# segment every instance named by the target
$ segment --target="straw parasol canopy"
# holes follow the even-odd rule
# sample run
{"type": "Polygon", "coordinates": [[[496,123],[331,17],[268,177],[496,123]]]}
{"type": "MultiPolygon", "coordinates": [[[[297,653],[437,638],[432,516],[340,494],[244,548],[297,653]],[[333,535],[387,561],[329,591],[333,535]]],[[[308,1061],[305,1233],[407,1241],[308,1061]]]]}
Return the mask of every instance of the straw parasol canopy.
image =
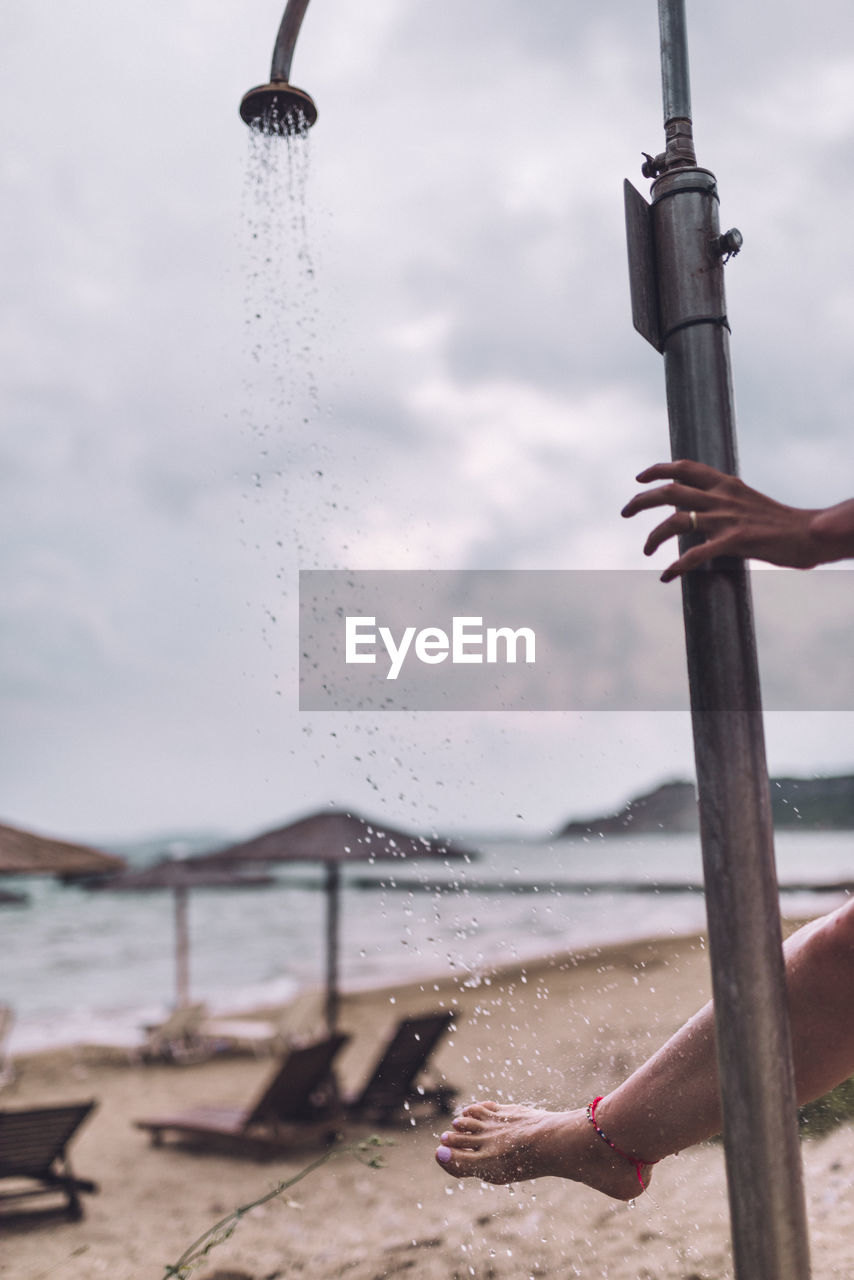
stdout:
{"type": "Polygon", "coordinates": [[[349,862],[399,861],[431,858],[456,859],[473,856],[471,851],[443,837],[418,835],[344,810],[329,810],[315,813],[284,826],[267,831],[248,840],[191,860],[195,864],[210,867],[264,865],[292,862],[319,862],[325,865],[327,905],[326,938],[326,1022],[331,1033],[335,1030],[339,1005],[338,944],[340,906],[340,866],[349,862]]]}
{"type": "Polygon", "coordinates": [[[126,864],[122,858],[96,850],[90,847],[47,837],[16,827],[0,824],[0,875],[15,874],[27,875],[48,874],[68,878],[105,875],[122,869],[126,864]]]}
{"type": "Polygon", "coordinates": [[[124,892],[139,892],[171,889],[174,895],[176,966],[176,1008],[185,1008],[189,1003],[189,950],[188,895],[190,890],[205,888],[251,888],[273,884],[273,876],[261,874],[247,875],[238,869],[199,866],[198,859],[166,858],[142,870],[125,872],[112,876],[93,887],[106,890],[124,892]]]}

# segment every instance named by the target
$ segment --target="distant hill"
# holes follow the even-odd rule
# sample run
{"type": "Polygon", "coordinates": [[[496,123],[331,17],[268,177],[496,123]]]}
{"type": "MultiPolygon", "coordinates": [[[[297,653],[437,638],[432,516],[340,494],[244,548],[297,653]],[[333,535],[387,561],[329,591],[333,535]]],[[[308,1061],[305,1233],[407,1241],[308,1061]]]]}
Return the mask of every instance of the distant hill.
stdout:
{"type": "MultiPolygon", "coordinates": [[[[693,832],[699,829],[695,783],[683,780],[671,780],[647,793],[633,798],[616,814],[569,821],[558,833],[559,837],[598,834],[602,835],[666,832],[693,832]]],[[[771,779],[772,812],[775,828],[797,828],[814,830],[854,829],[854,774],[830,777],[812,778],[780,777],[771,779]]]]}

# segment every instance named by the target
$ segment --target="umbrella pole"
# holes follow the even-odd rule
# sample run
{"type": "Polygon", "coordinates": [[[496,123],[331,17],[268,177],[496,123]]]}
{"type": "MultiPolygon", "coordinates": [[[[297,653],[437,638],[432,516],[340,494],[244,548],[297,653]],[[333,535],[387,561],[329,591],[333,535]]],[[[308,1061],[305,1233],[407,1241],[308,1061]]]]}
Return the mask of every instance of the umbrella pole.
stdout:
{"type": "Polygon", "coordinates": [[[175,890],[176,967],[176,1006],[179,1010],[189,1004],[189,946],[188,923],[188,892],[186,886],[178,886],[175,890]]]}
{"type": "MultiPolygon", "coordinates": [[[[735,1275],[740,1280],[807,1280],[810,1268],[801,1168],[767,769],[749,579],[743,561],[718,560],[683,577],[683,605],[694,739],[735,1275]]],[[[734,475],[737,470],[734,414],[723,281],[723,256],[740,248],[740,238],[720,237],[715,176],[696,165],[692,135],[684,0],[659,0],[666,152],[646,163],[644,173],[655,178],[651,210],[633,188],[626,191],[635,325],[663,354],[673,457],[699,460],[734,475]]]]}
{"type": "Polygon", "coordinates": [[[340,881],[340,869],[338,863],[329,861],[326,865],[326,892],[327,908],[326,931],[326,959],[327,963],[326,982],[326,1007],[325,1011],[327,1028],[330,1035],[335,1032],[338,1019],[339,993],[338,987],[339,949],[340,881]]]}

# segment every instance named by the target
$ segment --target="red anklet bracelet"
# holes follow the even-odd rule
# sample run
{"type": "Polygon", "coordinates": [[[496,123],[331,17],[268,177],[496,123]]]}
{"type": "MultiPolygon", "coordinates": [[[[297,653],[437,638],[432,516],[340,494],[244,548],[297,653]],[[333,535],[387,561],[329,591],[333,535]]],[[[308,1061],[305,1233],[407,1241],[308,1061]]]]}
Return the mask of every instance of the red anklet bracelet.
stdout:
{"type": "Polygon", "coordinates": [[[643,1180],[642,1171],[644,1167],[657,1163],[657,1161],[638,1159],[628,1154],[619,1147],[606,1135],[597,1122],[595,1116],[596,1108],[602,1100],[602,1096],[594,1099],[587,1107],[587,1117],[597,1134],[614,1152],[626,1160],[635,1168],[636,1174],[642,1190],[646,1190],[646,1185],[643,1180]]]}

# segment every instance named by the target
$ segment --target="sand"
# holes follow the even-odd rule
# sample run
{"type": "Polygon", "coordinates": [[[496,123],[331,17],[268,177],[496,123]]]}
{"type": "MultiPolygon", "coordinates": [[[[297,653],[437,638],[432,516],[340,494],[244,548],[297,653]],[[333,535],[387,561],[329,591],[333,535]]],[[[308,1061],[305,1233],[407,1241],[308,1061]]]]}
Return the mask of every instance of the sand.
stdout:
{"type": "MultiPolygon", "coordinates": [[[[449,1179],[432,1162],[440,1121],[426,1118],[411,1128],[382,1131],[384,1168],[374,1169],[344,1152],[272,1201],[246,1215],[229,1240],[212,1251],[194,1274],[201,1280],[272,1280],[279,1277],[368,1280],[408,1275],[429,1280],[547,1277],[607,1277],[611,1280],[721,1280],[732,1275],[722,1148],[709,1143],[660,1164],[650,1190],[633,1207],[610,1201],[584,1187],[551,1178],[503,1189],[449,1179]]],[[[153,1145],[131,1120],[197,1102],[248,1104],[271,1069],[269,1060],[225,1055],[193,1066],[134,1066],[96,1050],[80,1048],[20,1059],[17,1080],[0,1095],[4,1107],[98,1098],[98,1109],[72,1145],[75,1171],[100,1181],[100,1194],[87,1196],[85,1220],[4,1218],[0,1227],[0,1276],[16,1280],[160,1280],[191,1242],[234,1206],[247,1203],[304,1167],[316,1151],[266,1163],[153,1145]]],[[[476,983],[450,978],[392,989],[345,994],[341,1022],[354,1036],[339,1064],[345,1088],[360,1082],[384,1036],[401,1013],[453,1006],[460,1014],[457,1030],[442,1045],[434,1060],[464,1098],[486,1095],[558,1106],[579,1105],[616,1084],[708,997],[708,962],[701,937],[631,943],[506,969],[476,983]]],[[[850,1276],[854,1223],[854,1134],[844,1126],[825,1138],[803,1144],[816,1280],[850,1276]]],[[[347,1139],[367,1139],[375,1130],[351,1127],[347,1139]]]]}

